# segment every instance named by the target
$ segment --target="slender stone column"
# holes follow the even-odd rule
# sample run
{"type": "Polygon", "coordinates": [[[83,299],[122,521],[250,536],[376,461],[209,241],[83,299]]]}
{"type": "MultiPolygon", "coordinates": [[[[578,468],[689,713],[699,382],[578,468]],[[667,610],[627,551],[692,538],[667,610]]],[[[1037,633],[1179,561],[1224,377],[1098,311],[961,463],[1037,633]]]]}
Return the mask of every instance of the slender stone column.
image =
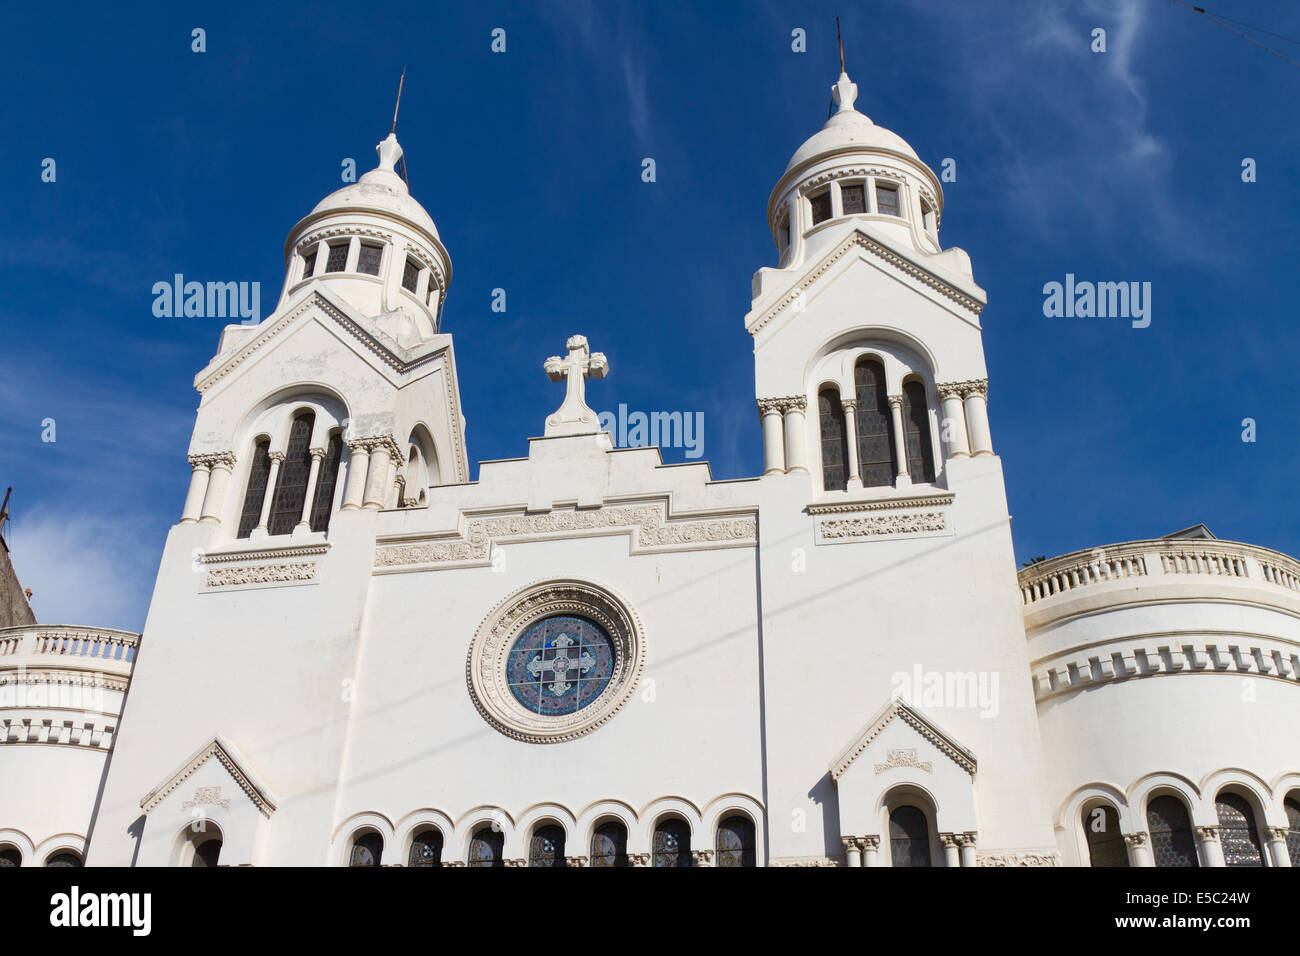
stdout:
{"type": "Polygon", "coordinates": [[[849,867],[857,868],[862,866],[862,841],[853,837],[842,837],[842,844],[845,849],[847,865],[849,867]]]}
{"type": "Polygon", "coordinates": [[[784,422],[785,454],[787,473],[808,473],[805,412],[807,403],[805,396],[795,396],[783,400],[785,417],[784,422]]]}
{"type": "Polygon", "coordinates": [[[270,466],[258,524],[252,534],[259,537],[268,534],[269,518],[278,476],[282,463],[286,456],[284,452],[269,452],[270,466]]]}
{"type": "Polygon", "coordinates": [[[348,441],[349,457],[347,478],[344,501],[340,510],[359,510],[362,506],[368,474],[369,453],[371,442],[367,439],[355,439],[348,441]]]}
{"type": "Polygon", "coordinates": [[[957,836],[957,840],[960,850],[960,866],[964,868],[974,867],[977,865],[976,852],[977,834],[973,832],[968,832],[957,836]]]}
{"type": "Polygon", "coordinates": [[[235,461],[235,456],[231,451],[210,456],[211,462],[211,474],[205,491],[203,508],[200,520],[220,523],[222,510],[225,504],[226,491],[235,461]]]}
{"type": "Polygon", "coordinates": [[[941,844],[943,848],[945,867],[952,868],[956,868],[960,866],[959,850],[956,836],[951,833],[939,834],[941,844]]]}
{"type": "Polygon", "coordinates": [[[390,461],[389,452],[382,442],[375,442],[370,448],[368,474],[363,505],[365,509],[378,510],[384,506],[384,502],[389,486],[389,471],[390,461]]]}
{"type": "Polygon", "coordinates": [[[877,867],[879,864],[879,856],[880,836],[870,835],[865,837],[861,838],[863,849],[863,865],[866,867],[877,867]]]}
{"type": "Polygon", "coordinates": [[[993,451],[987,413],[987,379],[963,383],[962,388],[966,418],[970,434],[973,455],[992,455],[993,451]]]}
{"type": "Polygon", "coordinates": [[[782,405],[780,399],[758,399],[758,407],[761,415],[764,444],[764,475],[785,473],[784,441],[782,423],[782,405]]]}
{"type": "Polygon", "coordinates": [[[205,494],[208,486],[212,464],[207,456],[188,456],[192,469],[191,481],[185,501],[181,518],[181,523],[190,523],[197,522],[201,515],[205,494]]]}
{"type": "Polygon", "coordinates": [[[310,532],[310,525],[311,515],[321,464],[326,453],[326,448],[319,447],[309,449],[311,461],[309,474],[300,521],[294,529],[294,533],[310,532]]]}
{"type": "Polygon", "coordinates": [[[1205,827],[1195,827],[1195,833],[1200,846],[1202,857],[1202,865],[1208,867],[1225,867],[1225,862],[1219,840],[1219,827],[1207,826],[1205,827]]]}
{"type": "Polygon", "coordinates": [[[942,404],[941,436],[946,436],[945,445],[946,456],[950,458],[969,456],[970,450],[967,425],[962,398],[961,383],[944,383],[935,385],[942,404]]]}
{"type": "Polygon", "coordinates": [[[1130,864],[1134,867],[1154,867],[1155,863],[1148,842],[1148,834],[1144,832],[1137,832],[1123,836],[1129,853],[1130,864]]]}
{"type": "Polygon", "coordinates": [[[861,490],[863,486],[859,469],[858,453],[856,429],[856,411],[858,407],[858,399],[843,399],[841,403],[845,418],[845,426],[848,456],[848,469],[847,490],[861,490]]]}
{"type": "Polygon", "coordinates": [[[903,430],[902,409],[903,396],[899,395],[890,395],[888,399],[893,426],[894,438],[894,447],[898,469],[895,486],[900,488],[911,486],[911,481],[907,466],[905,439],[903,430]]]}
{"type": "Polygon", "coordinates": [[[1269,826],[1266,830],[1267,845],[1272,865],[1278,867],[1292,867],[1286,843],[1287,829],[1269,826]]]}

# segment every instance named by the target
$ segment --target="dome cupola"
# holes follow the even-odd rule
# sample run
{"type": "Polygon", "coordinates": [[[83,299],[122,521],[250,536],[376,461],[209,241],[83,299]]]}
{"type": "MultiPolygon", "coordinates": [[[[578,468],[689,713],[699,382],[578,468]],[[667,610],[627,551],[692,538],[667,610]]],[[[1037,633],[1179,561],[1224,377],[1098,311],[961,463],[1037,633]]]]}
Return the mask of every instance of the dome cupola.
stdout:
{"type": "Polygon", "coordinates": [[[923,253],[939,253],[938,233],[943,197],[937,177],[903,138],[875,123],[855,107],[859,89],[844,71],[830,90],[837,109],[824,125],[795,151],[770,197],[768,208],[769,225],[780,252],[782,268],[803,263],[809,254],[840,239],[845,231],[867,222],[881,233],[923,253]]]}
{"type": "Polygon", "coordinates": [[[281,304],[308,288],[327,288],[365,316],[375,318],[378,328],[405,348],[420,343],[438,332],[441,309],[451,276],[451,261],[429,213],[412,197],[406,180],[396,171],[403,152],[394,132],[377,146],[379,166],[322,199],[292,230],[286,244],[286,278],[281,304]]]}

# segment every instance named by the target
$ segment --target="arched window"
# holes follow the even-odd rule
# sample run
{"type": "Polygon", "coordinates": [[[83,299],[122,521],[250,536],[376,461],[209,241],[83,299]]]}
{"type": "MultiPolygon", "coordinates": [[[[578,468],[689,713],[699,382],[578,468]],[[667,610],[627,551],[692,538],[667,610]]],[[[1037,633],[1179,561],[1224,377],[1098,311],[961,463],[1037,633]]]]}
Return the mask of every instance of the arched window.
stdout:
{"type": "Polygon", "coordinates": [[[1261,844],[1255,824],[1254,814],[1248,802],[1238,794],[1226,792],[1219,794],[1215,802],[1220,829],[1220,842],[1225,863],[1228,867],[1260,867],[1265,866],[1261,844]]]}
{"type": "Polygon", "coordinates": [[[893,867],[927,867],[931,866],[930,853],[929,824],[925,813],[915,806],[905,805],[896,808],[890,813],[889,826],[891,863],[893,867]]]}
{"type": "Polygon", "coordinates": [[[428,828],[418,832],[413,839],[408,856],[408,867],[442,867],[443,836],[437,828],[428,828]]]}
{"type": "Polygon", "coordinates": [[[873,359],[862,359],[855,366],[855,390],[858,403],[856,414],[856,435],[860,476],[865,487],[892,485],[898,472],[894,441],[892,417],[889,408],[883,364],[873,359]]]}
{"type": "Polygon", "coordinates": [[[357,836],[354,840],[349,863],[349,867],[376,867],[380,865],[383,847],[383,840],[381,835],[372,831],[357,836]]]}
{"type": "Polygon", "coordinates": [[[504,867],[503,857],[504,835],[501,831],[492,829],[489,824],[476,830],[470,842],[468,866],[473,867],[504,867]]]}
{"type": "Polygon", "coordinates": [[[719,824],[716,837],[716,867],[752,867],[756,865],[755,841],[755,828],[753,823],[748,817],[741,815],[734,815],[725,819],[719,824]]]}
{"type": "Polygon", "coordinates": [[[79,868],[84,866],[83,862],[81,858],[77,853],[70,851],[65,851],[56,854],[46,859],[45,867],[60,867],[79,868]]]}
{"type": "Polygon", "coordinates": [[[1115,808],[1107,804],[1101,804],[1093,807],[1084,814],[1083,821],[1089,852],[1089,866],[1094,867],[1128,867],[1129,863],[1125,840],[1120,830],[1118,814],[1115,808]]]}
{"type": "Polygon", "coordinates": [[[328,530],[342,454],[343,443],[341,434],[337,432],[330,437],[325,456],[320,465],[310,519],[310,527],[313,532],[322,532],[328,530]]]}
{"type": "Polygon", "coordinates": [[[196,846],[191,864],[192,868],[211,867],[217,867],[223,844],[221,837],[217,835],[203,841],[196,846]]]}
{"type": "Polygon", "coordinates": [[[555,825],[546,825],[536,829],[530,841],[529,866],[536,867],[562,867],[566,866],[565,855],[565,846],[566,834],[562,827],[555,825]]]}
{"type": "Polygon", "coordinates": [[[270,466],[268,439],[261,439],[255,446],[251,465],[246,493],[237,534],[237,538],[248,538],[251,532],[258,524],[265,495],[270,466]]]}
{"type": "Polygon", "coordinates": [[[1187,810],[1182,801],[1172,796],[1165,795],[1154,798],[1148,805],[1147,816],[1155,865],[1159,867],[1195,867],[1199,865],[1196,853],[1194,839],[1187,810]]]}
{"type": "Polygon", "coordinates": [[[927,405],[925,384],[914,380],[904,383],[902,413],[905,450],[909,475],[913,483],[934,482],[935,472],[929,415],[927,405]]]}
{"type": "Polygon", "coordinates": [[[16,848],[12,846],[7,846],[0,849],[0,868],[13,867],[20,867],[22,862],[22,856],[20,851],[16,848]]]}
{"type": "Polygon", "coordinates": [[[315,417],[312,412],[304,412],[295,417],[291,426],[286,456],[280,467],[269,523],[269,535],[290,534],[301,519],[311,464],[309,449],[315,417]]]}
{"type": "Polygon", "coordinates": [[[690,847],[690,829],[686,822],[679,818],[669,818],[660,821],[655,828],[652,847],[653,853],[652,866],[657,867],[692,867],[692,859],[690,847]]]}
{"type": "Polygon", "coordinates": [[[1288,796],[1284,802],[1284,807],[1288,821],[1288,828],[1286,834],[1286,842],[1291,862],[1293,867],[1300,867],[1300,799],[1288,796]]]}
{"type": "Polygon", "coordinates": [[[819,407],[823,482],[825,490],[844,490],[847,484],[848,470],[848,450],[845,418],[838,392],[830,387],[821,390],[819,394],[819,407]]]}
{"type": "Polygon", "coordinates": [[[625,867],[629,865],[626,852],[627,830],[621,822],[611,821],[597,827],[592,837],[590,865],[594,867],[625,867]]]}

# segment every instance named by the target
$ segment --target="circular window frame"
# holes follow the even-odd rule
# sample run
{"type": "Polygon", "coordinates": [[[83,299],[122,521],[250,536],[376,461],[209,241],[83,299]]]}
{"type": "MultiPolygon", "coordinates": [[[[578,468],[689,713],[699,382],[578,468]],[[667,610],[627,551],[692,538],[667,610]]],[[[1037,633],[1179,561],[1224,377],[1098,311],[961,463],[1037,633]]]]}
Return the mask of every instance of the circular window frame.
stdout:
{"type": "Polygon", "coordinates": [[[559,579],[536,582],[500,601],[481,623],[469,648],[466,666],[468,690],[477,710],[494,729],[513,739],[533,743],[560,743],[581,737],[600,727],[622,708],[638,687],[645,660],[645,634],[639,618],[626,601],[608,589],[577,579],[559,579]],[[547,717],[525,709],[507,685],[507,663],[512,648],[526,630],[542,620],[560,613],[587,618],[605,630],[614,648],[614,665],[604,689],[592,702],[569,714],[547,717]]]}

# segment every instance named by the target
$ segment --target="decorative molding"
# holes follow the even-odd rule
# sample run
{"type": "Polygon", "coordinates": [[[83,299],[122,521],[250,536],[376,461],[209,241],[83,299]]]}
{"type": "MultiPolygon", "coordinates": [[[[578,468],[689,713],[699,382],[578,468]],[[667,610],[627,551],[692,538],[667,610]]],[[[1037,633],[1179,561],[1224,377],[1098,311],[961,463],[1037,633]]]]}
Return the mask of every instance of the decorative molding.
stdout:
{"type": "Polygon", "coordinates": [[[970,775],[975,776],[977,765],[975,755],[969,750],[959,744],[906,701],[896,698],[890,701],[856,737],[830,766],[830,772],[833,780],[838,780],[861,754],[866,751],[892,721],[897,718],[904,722],[970,775]]]}
{"type": "Polygon", "coordinates": [[[462,513],[463,532],[409,539],[379,539],[373,563],[375,573],[491,565],[492,547],[497,543],[555,538],[569,538],[608,534],[629,534],[631,554],[755,546],[757,530],[756,518],[750,513],[742,517],[727,516],[670,515],[667,497],[654,504],[610,505],[592,509],[559,510],[529,515],[523,508],[507,514],[471,517],[462,513]]]}
{"type": "Polygon", "coordinates": [[[482,622],[470,646],[465,666],[469,695],[484,719],[495,729],[513,739],[533,743],[556,743],[572,740],[596,730],[615,715],[634,694],[639,684],[646,657],[646,637],[639,618],[626,602],[608,590],[583,581],[567,579],[534,583],[500,602],[482,622]],[[575,614],[592,620],[607,632],[614,646],[613,669],[601,694],[574,713],[546,717],[526,710],[507,685],[507,660],[516,639],[531,625],[554,614],[575,614]]]}
{"type": "Polygon", "coordinates": [[[918,761],[917,749],[892,749],[887,751],[887,758],[885,763],[876,763],[874,768],[877,775],[895,768],[916,768],[928,773],[932,773],[932,763],[928,761],[918,761]]]}
{"type": "Polygon", "coordinates": [[[751,335],[755,335],[795,301],[835,264],[856,247],[861,248],[954,302],[977,317],[982,312],[983,304],[935,274],[916,265],[860,231],[855,230],[852,235],[827,255],[793,287],[755,321],[748,329],[751,335]]]}
{"type": "Polygon", "coordinates": [[[1056,867],[1060,865],[1058,854],[1052,852],[1034,853],[997,853],[977,854],[977,865],[981,867],[1056,867]]]}
{"type": "Polygon", "coordinates": [[[110,752],[116,735],[118,715],[106,714],[100,719],[94,719],[82,711],[77,711],[79,723],[68,720],[56,720],[39,716],[19,717],[0,716],[0,745],[25,744],[35,744],[80,747],[110,752]]]}
{"type": "Polygon", "coordinates": [[[316,544],[209,552],[205,553],[200,559],[200,563],[205,565],[241,561],[254,561],[280,559],[325,554],[331,546],[326,542],[316,544]]]}
{"type": "Polygon", "coordinates": [[[315,244],[321,240],[343,236],[360,236],[380,239],[390,243],[394,237],[392,233],[376,229],[350,226],[340,226],[313,231],[302,238],[295,245],[295,254],[302,256],[307,247],[315,244]]]}
{"type": "Polygon", "coordinates": [[[201,806],[216,806],[227,810],[230,805],[230,800],[221,798],[221,787],[200,787],[195,790],[194,798],[181,804],[181,809],[185,810],[201,806]]]}

